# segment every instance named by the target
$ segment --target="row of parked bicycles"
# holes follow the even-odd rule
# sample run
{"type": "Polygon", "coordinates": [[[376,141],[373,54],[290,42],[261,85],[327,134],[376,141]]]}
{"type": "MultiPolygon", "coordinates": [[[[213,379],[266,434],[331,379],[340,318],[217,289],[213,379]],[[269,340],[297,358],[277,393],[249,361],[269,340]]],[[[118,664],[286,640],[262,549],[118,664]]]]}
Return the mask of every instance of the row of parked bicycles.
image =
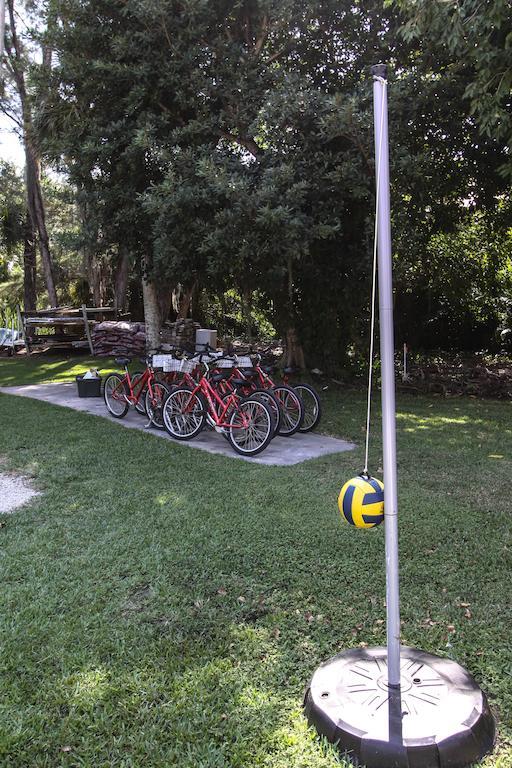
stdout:
{"type": "Polygon", "coordinates": [[[289,383],[294,370],[285,368],[280,382],[275,379],[276,367],[274,363],[264,362],[261,354],[243,355],[229,354],[207,347],[204,352],[192,353],[176,348],[169,354],[153,354],[144,359],[145,369],[135,372],[129,370],[130,358],[116,358],[117,364],[124,368],[124,373],[111,373],[104,381],[104,400],[109,413],[116,418],[123,418],[132,406],[141,416],[147,416],[149,424],[159,429],[165,429],[176,440],[191,440],[205,428],[210,428],[221,434],[240,455],[253,456],[264,450],[276,435],[288,437],[299,432],[309,432],[318,425],[321,415],[320,399],[315,389],[307,383],[289,383]]]}

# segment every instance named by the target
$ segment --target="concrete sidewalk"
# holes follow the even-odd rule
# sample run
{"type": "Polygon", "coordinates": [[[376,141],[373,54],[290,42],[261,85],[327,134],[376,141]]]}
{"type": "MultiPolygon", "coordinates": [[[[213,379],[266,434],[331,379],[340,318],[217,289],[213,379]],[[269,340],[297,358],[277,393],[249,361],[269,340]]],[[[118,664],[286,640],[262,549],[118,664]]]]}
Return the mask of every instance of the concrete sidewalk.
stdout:
{"type": "MultiPolygon", "coordinates": [[[[289,438],[276,437],[264,451],[253,458],[244,457],[234,451],[222,436],[211,430],[205,429],[195,438],[189,441],[175,441],[164,431],[151,428],[151,434],[189,447],[265,465],[292,465],[325,455],[344,452],[355,448],[354,444],[341,440],[313,433],[302,434],[298,433],[289,438]]],[[[108,412],[102,398],[78,398],[76,383],[72,383],[57,383],[4,387],[0,387],[0,392],[7,394],[32,398],[60,406],[102,417],[128,428],[144,430],[148,419],[138,415],[132,407],[124,419],[115,419],[108,412]]]]}

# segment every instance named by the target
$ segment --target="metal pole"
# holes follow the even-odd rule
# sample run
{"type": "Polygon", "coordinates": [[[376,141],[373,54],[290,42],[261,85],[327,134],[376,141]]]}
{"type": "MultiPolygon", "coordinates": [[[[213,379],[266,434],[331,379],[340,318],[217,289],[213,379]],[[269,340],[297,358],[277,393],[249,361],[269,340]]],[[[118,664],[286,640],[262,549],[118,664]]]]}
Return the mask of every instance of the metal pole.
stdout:
{"type": "Polygon", "coordinates": [[[387,618],[387,644],[388,686],[400,687],[400,624],[399,603],[397,486],[394,351],[392,271],[389,181],[388,130],[386,65],[380,64],[372,67],[373,81],[377,192],[377,218],[379,304],[381,368],[382,382],[382,415],[385,503],[386,592],[387,618]]]}

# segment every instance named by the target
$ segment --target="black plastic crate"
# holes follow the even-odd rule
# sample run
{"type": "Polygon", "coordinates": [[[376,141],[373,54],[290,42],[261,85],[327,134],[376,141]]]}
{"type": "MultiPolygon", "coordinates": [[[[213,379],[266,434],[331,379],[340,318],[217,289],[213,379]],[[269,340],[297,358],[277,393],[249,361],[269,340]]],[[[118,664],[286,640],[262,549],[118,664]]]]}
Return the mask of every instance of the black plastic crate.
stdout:
{"type": "Polygon", "coordinates": [[[102,381],[101,377],[84,379],[84,375],[77,375],[76,380],[78,391],[78,396],[82,398],[87,397],[101,397],[101,383],[102,381]]]}

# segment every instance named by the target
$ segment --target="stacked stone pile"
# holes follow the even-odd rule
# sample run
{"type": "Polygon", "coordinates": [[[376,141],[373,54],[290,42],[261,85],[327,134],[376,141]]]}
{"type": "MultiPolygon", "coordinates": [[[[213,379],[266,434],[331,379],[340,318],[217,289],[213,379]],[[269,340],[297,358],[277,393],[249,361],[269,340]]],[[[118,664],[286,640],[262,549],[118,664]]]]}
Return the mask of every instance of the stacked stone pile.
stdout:
{"type": "Polygon", "coordinates": [[[131,356],[144,355],[146,339],[144,323],[120,321],[104,321],[94,326],[91,332],[95,355],[102,356],[131,356]]]}
{"type": "Polygon", "coordinates": [[[201,327],[199,323],[187,318],[188,319],[179,319],[172,323],[166,324],[161,333],[163,344],[175,345],[182,347],[190,347],[195,348],[195,344],[196,330],[201,327]]]}

